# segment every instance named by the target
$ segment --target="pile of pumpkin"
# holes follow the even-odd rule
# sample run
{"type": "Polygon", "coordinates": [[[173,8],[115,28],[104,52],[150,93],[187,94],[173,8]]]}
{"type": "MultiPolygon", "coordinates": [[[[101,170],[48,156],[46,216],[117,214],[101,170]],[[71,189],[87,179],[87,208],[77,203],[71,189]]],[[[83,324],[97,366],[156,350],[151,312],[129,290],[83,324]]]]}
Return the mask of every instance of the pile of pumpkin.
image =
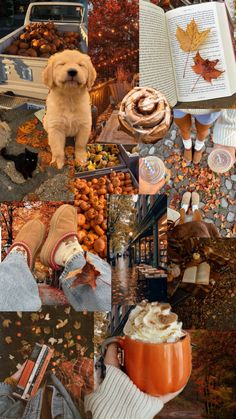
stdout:
{"type": "Polygon", "coordinates": [[[100,257],[105,258],[107,254],[107,239],[106,235],[107,227],[107,204],[105,195],[99,195],[84,179],[77,179],[75,182],[75,201],[74,203],[77,208],[78,216],[78,235],[79,241],[85,251],[90,251],[99,255],[100,257]]]}
{"type": "Polygon", "coordinates": [[[53,22],[49,22],[45,23],[38,22],[36,23],[32,23],[27,25],[23,33],[18,37],[20,38],[14,40],[10,46],[5,49],[4,53],[14,55],[34,57],[49,58],[53,54],[60,51],[67,49],[78,49],[80,38],[79,33],[75,32],[62,32],[58,31],[58,30],[53,22]]]}
{"type": "Polygon", "coordinates": [[[112,167],[120,165],[119,154],[119,147],[115,144],[102,145],[100,144],[92,144],[87,146],[87,157],[88,163],[84,166],[80,166],[77,168],[79,172],[90,171],[112,167]]]}
{"type": "Polygon", "coordinates": [[[111,172],[110,174],[99,178],[94,178],[90,181],[86,181],[85,179],[77,178],[74,183],[74,191],[75,199],[74,203],[77,208],[78,216],[78,235],[79,241],[85,251],[90,251],[99,255],[100,257],[105,258],[107,253],[107,238],[106,234],[107,228],[107,194],[111,193],[118,194],[137,194],[139,190],[133,187],[130,173],[117,172],[111,172]]]}

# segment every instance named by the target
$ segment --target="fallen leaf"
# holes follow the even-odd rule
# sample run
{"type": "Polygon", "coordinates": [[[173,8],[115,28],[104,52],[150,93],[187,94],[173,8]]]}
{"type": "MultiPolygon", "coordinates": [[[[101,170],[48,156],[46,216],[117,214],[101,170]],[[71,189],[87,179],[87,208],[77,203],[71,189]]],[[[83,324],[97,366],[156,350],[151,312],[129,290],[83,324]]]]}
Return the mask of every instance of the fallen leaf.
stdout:
{"type": "Polygon", "coordinates": [[[81,323],[77,321],[76,320],[73,326],[76,330],[77,330],[81,328],[81,323]]]}
{"type": "Polygon", "coordinates": [[[34,322],[39,320],[39,314],[35,313],[33,313],[32,312],[31,317],[32,322],[34,322]]]}
{"type": "Polygon", "coordinates": [[[12,338],[9,336],[8,335],[5,339],[5,342],[8,344],[12,343],[12,338]]]}
{"type": "Polygon", "coordinates": [[[85,266],[81,269],[78,269],[69,273],[65,279],[69,279],[75,277],[75,279],[69,288],[73,288],[78,285],[84,285],[86,284],[90,286],[94,289],[96,288],[96,280],[100,273],[94,266],[87,258],[87,255],[85,251],[85,256],[86,262],[85,266]]]}
{"type": "Polygon", "coordinates": [[[58,320],[59,322],[56,326],[57,329],[63,328],[68,322],[68,319],[65,319],[64,321],[60,319],[58,320]]]}
{"type": "Polygon", "coordinates": [[[54,345],[57,341],[58,340],[52,337],[47,341],[52,345],[54,345]]]}
{"type": "MultiPolygon", "coordinates": [[[[197,53],[193,59],[195,64],[195,65],[192,66],[193,71],[205,80],[211,83],[213,79],[217,79],[224,71],[219,70],[215,68],[215,67],[219,61],[218,59],[214,60],[203,59],[199,53],[198,51],[197,53]]],[[[196,85],[199,78],[198,78],[192,89],[192,91],[193,91],[196,85]]]]}
{"type": "Polygon", "coordinates": [[[197,24],[194,18],[193,18],[189,24],[187,26],[186,30],[183,30],[181,27],[177,26],[176,35],[176,37],[180,45],[180,47],[183,51],[187,52],[194,51],[198,50],[201,45],[205,42],[211,29],[209,28],[201,32],[199,32],[197,24]]]}
{"type": "Polygon", "coordinates": [[[4,327],[7,327],[8,328],[12,322],[10,319],[4,319],[2,323],[3,328],[4,327]]]}

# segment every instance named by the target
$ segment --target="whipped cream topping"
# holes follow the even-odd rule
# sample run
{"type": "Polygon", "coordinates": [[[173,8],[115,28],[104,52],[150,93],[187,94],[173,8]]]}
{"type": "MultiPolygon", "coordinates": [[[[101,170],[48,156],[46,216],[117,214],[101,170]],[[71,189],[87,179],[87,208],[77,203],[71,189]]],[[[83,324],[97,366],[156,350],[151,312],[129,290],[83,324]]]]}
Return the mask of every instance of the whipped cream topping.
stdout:
{"type": "Polygon", "coordinates": [[[178,316],[174,313],[171,312],[171,306],[166,303],[148,303],[147,301],[143,301],[133,309],[124,328],[124,334],[132,339],[152,343],[175,342],[187,334],[182,330],[182,322],[178,322],[178,316]]]}

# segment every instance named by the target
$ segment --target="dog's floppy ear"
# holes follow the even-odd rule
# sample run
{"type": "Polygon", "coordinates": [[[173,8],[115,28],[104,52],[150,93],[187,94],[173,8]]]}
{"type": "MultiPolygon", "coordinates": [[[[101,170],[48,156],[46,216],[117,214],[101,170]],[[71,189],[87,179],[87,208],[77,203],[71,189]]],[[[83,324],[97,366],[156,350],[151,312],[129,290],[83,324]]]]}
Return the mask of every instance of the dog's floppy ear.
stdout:
{"type": "Polygon", "coordinates": [[[49,58],[47,65],[44,69],[42,75],[43,81],[45,85],[51,89],[53,86],[53,56],[49,58]]]}
{"type": "Polygon", "coordinates": [[[93,65],[89,56],[88,57],[87,63],[88,67],[88,73],[87,86],[89,90],[91,89],[94,84],[95,80],[96,80],[97,74],[95,69],[93,65]]]}

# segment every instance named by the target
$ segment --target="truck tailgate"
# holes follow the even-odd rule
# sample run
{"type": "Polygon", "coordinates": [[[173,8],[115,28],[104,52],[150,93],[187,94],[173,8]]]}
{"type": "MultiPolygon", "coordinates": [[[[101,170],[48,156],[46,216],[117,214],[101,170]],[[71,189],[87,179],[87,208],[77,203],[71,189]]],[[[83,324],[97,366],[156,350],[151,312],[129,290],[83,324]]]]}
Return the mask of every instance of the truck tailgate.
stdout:
{"type": "MultiPolygon", "coordinates": [[[[47,95],[48,90],[42,81],[42,70],[46,65],[48,60],[47,58],[33,57],[27,57],[5,54],[3,52],[24,30],[25,26],[23,26],[0,40],[0,93],[10,91],[17,95],[41,99],[45,99],[47,95]]],[[[80,25],[75,23],[69,23],[61,24],[54,23],[58,30],[63,32],[72,31],[80,32],[80,25]]]]}

